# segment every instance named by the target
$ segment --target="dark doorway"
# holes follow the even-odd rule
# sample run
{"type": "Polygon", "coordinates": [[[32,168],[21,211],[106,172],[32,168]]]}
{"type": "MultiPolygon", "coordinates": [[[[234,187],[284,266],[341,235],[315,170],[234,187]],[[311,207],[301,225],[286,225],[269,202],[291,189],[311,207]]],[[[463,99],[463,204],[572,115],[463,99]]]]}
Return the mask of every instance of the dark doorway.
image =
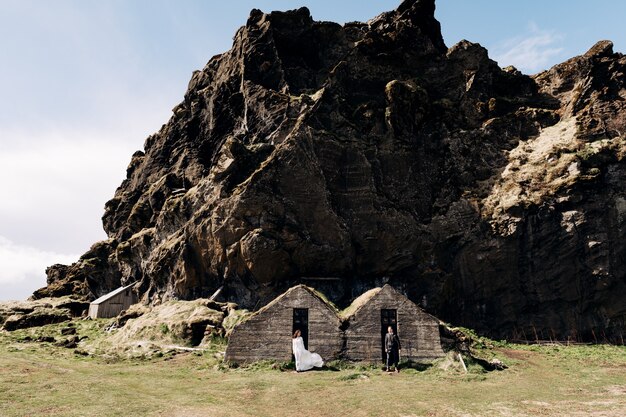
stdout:
{"type": "Polygon", "coordinates": [[[292,335],[296,330],[300,330],[302,338],[304,343],[305,349],[308,349],[308,309],[300,308],[293,308],[293,322],[292,335]]]}
{"type": "Polygon", "coordinates": [[[383,362],[386,362],[385,341],[385,336],[387,333],[389,325],[393,328],[395,334],[397,335],[397,309],[381,309],[381,340],[382,358],[383,362]]]}

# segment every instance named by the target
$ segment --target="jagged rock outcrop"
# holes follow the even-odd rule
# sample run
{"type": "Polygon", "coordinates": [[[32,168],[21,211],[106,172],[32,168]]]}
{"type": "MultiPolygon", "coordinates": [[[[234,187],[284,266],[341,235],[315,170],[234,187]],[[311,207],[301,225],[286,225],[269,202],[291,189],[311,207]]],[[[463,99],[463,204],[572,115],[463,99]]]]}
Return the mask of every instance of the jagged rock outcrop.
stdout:
{"type": "Polygon", "coordinates": [[[55,298],[42,298],[31,301],[11,301],[0,303],[0,330],[6,330],[11,331],[19,329],[63,322],[71,320],[74,317],[79,317],[87,312],[89,305],[87,302],[70,297],[57,297],[55,298]]]}
{"type": "Polygon", "coordinates": [[[341,304],[368,288],[388,280],[438,317],[498,337],[615,338],[625,329],[626,293],[624,230],[626,217],[624,119],[626,57],[613,52],[610,42],[600,42],[585,54],[530,78],[511,67],[502,70],[479,44],[463,41],[447,49],[434,16],[434,0],[406,0],[396,9],[364,23],[339,24],[313,21],[307,9],[266,14],[253,9],[245,26],[236,33],[232,50],[212,58],[203,70],[194,72],[183,101],[174,108],[171,120],[132,157],[126,179],[106,206],[102,222],[110,240],[98,243],[74,265],[48,268],[48,286],[35,293],[36,297],[74,293],[91,299],[132,280],[144,302],[205,297],[224,285],[223,296],[247,307],[257,307],[293,284],[316,277],[338,277],[324,288],[341,304]]]}

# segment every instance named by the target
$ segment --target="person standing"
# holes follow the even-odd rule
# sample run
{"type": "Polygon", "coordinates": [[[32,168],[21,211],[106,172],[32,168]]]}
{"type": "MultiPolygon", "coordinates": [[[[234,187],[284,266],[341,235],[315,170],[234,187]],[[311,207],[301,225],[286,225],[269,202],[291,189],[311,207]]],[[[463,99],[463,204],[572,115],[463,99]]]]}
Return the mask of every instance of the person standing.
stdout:
{"type": "Polygon", "coordinates": [[[306,350],[300,330],[295,330],[292,340],[292,351],[295,357],[296,371],[305,371],[313,368],[314,367],[321,367],[324,365],[324,361],[319,354],[306,350]]]}
{"type": "Polygon", "coordinates": [[[385,351],[387,356],[386,369],[387,372],[391,372],[391,365],[394,365],[396,373],[400,372],[398,366],[399,358],[399,352],[401,348],[400,340],[398,336],[394,334],[393,329],[390,325],[387,333],[385,336],[385,351]]]}

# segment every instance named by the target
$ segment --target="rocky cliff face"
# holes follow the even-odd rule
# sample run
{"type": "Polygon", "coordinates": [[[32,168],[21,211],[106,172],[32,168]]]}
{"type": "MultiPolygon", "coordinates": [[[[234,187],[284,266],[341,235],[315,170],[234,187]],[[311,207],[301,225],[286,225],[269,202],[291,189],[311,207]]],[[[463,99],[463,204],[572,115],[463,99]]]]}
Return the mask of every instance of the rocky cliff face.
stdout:
{"type": "Polygon", "coordinates": [[[38,297],[71,293],[93,298],[132,280],[144,302],[205,297],[224,285],[223,295],[248,307],[259,306],[292,284],[302,281],[325,290],[340,303],[383,281],[393,283],[432,313],[451,323],[471,326],[492,336],[515,338],[616,338],[626,329],[625,229],[626,225],[625,163],[626,57],[613,52],[611,43],[603,40],[586,53],[531,78],[512,68],[500,69],[480,45],[464,41],[449,48],[443,43],[432,0],[405,0],[398,8],[364,23],[339,24],[313,21],[307,9],[266,14],[253,9],[245,26],[236,33],[232,50],[212,58],[203,70],[194,73],[183,102],[174,109],[172,118],[133,155],[126,178],[107,205],[102,223],[110,239],[97,243],[72,266],[54,265],[47,270],[48,286],[34,293],[38,297]]]}

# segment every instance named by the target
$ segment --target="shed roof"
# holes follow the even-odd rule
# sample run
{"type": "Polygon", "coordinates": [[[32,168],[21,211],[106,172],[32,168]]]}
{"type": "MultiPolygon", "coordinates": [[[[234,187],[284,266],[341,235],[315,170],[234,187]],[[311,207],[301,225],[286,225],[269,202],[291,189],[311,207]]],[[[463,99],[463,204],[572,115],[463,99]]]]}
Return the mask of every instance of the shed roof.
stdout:
{"type": "Polygon", "coordinates": [[[112,298],[135,284],[135,282],[132,283],[125,286],[123,286],[104,295],[98,298],[89,304],[93,305],[97,305],[112,298]]]}

